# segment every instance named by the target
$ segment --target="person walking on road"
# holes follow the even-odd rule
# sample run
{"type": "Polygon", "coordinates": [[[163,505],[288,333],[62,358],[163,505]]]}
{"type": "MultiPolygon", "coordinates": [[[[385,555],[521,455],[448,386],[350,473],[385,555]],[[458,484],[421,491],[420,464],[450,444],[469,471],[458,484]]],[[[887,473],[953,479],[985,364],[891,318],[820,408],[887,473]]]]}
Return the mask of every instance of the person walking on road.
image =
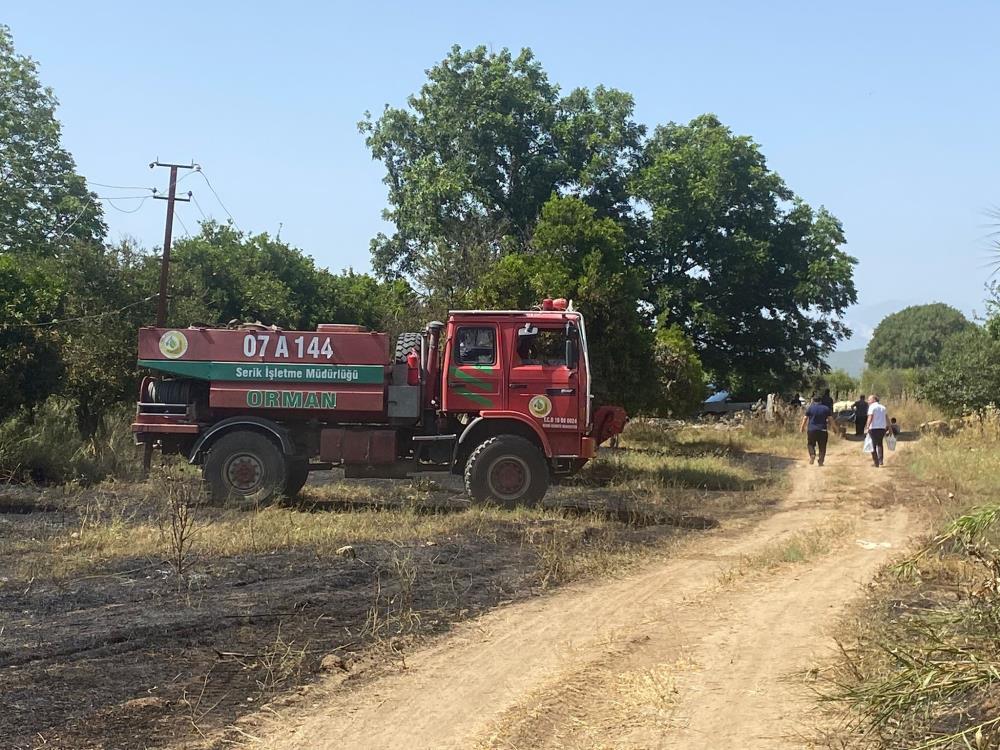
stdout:
{"type": "Polygon", "coordinates": [[[823,391],[821,403],[829,409],[832,415],[834,405],[834,401],[830,393],[829,387],[823,391]]]}
{"type": "Polygon", "coordinates": [[[810,466],[816,461],[818,447],[818,465],[823,466],[825,461],[829,432],[832,427],[833,418],[831,409],[823,404],[821,396],[814,396],[810,405],[806,410],[800,426],[800,432],[807,432],[807,445],[810,466]]]}
{"type": "Polygon", "coordinates": [[[866,428],[868,412],[868,403],[863,393],[853,405],[854,410],[855,430],[855,436],[861,436],[864,434],[866,428]]]}
{"type": "Polygon", "coordinates": [[[883,442],[889,426],[888,416],[886,408],[880,403],[877,395],[873,394],[868,397],[868,411],[866,427],[866,432],[872,440],[872,458],[876,468],[884,466],[884,447],[883,442]]]}

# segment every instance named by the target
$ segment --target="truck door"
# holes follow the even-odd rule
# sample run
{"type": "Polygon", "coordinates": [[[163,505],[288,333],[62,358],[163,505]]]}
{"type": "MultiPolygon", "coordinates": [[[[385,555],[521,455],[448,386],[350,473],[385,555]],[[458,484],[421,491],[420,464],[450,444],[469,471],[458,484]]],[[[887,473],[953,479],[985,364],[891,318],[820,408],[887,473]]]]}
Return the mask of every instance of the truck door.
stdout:
{"type": "Polygon", "coordinates": [[[581,400],[586,398],[586,384],[580,382],[578,359],[579,344],[576,340],[576,330],[567,324],[554,323],[529,323],[520,329],[514,339],[509,380],[509,409],[524,413],[537,421],[547,434],[555,454],[576,455],[579,449],[579,433],[584,427],[580,422],[581,400]]]}
{"type": "Polygon", "coordinates": [[[449,342],[446,366],[446,387],[444,391],[444,410],[451,412],[475,412],[483,410],[503,408],[501,396],[502,374],[499,355],[497,330],[495,325],[482,324],[478,325],[458,325],[453,340],[449,342]]]}

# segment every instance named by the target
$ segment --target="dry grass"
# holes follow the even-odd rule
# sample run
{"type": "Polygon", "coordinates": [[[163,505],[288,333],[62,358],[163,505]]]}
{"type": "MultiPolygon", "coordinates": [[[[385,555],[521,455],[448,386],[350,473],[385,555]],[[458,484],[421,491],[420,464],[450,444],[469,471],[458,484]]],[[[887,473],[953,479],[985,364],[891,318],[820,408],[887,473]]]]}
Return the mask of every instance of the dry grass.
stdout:
{"type": "Polygon", "coordinates": [[[322,560],[344,545],[425,541],[466,535],[494,540],[512,528],[523,534],[522,543],[538,554],[541,581],[546,585],[583,576],[605,574],[629,567],[650,552],[648,545],[622,542],[620,521],[608,515],[611,509],[634,522],[655,517],[686,518],[691,514],[756,513],[767,504],[766,490],[776,490],[780,467],[746,452],[747,437],[733,431],[639,427],[627,431],[623,450],[605,451],[567,486],[553,491],[551,503],[571,506],[572,513],[559,507],[507,510],[491,507],[469,507],[456,489],[444,489],[432,478],[406,482],[355,482],[339,480],[307,487],[304,502],[245,511],[195,505],[200,483],[189,474],[172,468],[138,484],[105,483],[91,490],[54,490],[45,495],[70,508],[69,520],[62,525],[43,525],[28,537],[0,536],[0,560],[6,576],[16,580],[73,578],[127,562],[154,565],[169,564],[182,573],[198,562],[218,557],[265,555],[288,549],[306,550],[322,560]]]}
{"type": "Polygon", "coordinates": [[[719,579],[723,585],[729,585],[755,572],[768,572],[787,565],[807,562],[830,552],[846,537],[853,528],[853,524],[847,521],[839,521],[828,525],[791,534],[785,539],[769,544],[749,555],[744,555],[738,564],[720,574],[719,579]]]}

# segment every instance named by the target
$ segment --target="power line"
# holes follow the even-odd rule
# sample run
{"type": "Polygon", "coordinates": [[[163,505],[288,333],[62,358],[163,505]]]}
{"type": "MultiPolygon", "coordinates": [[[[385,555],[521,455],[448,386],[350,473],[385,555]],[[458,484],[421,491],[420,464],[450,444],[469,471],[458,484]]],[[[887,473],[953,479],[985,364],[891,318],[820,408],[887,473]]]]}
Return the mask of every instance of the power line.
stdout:
{"type": "Polygon", "coordinates": [[[233,216],[226,207],[225,205],[212,185],[209,179],[200,165],[196,165],[196,171],[201,174],[209,188],[217,200],[219,204],[223,209],[238,231],[242,233],[242,229],[241,229],[233,216]]]}
{"type": "Polygon", "coordinates": [[[203,220],[208,221],[209,217],[207,216],[194,195],[192,194],[191,198],[194,203],[202,216],[203,220]]]}
{"type": "Polygon", "coordinates": [[[114,209],[120,212],[128,214],[134,213],[140,210],[144,204],[151,196],[144,196],[139,198],[140,202],[132,209],[126,209],[120,208],[114,204],[113,200],[121,200],[132,199],[131,197],[127,198],[117,198],[113,199],[105,197],[99,198],[99,200],[105,201],[114,209]]]}
{"type": "Polygon", "coordinates": [[[45,328],[64,324],[98,319],[120,314],[136,306],[155,300],[158,296],[154,294],[150,296],[124,306],[116,310],[112,310],[94,314],[64,319],[57,319],[43,323],[27,323],[14,325],[6,324],[0,325],[0,328],[6,330],[20,328],[45,328]]]}
{"type": "Polygon", "coordinates": [[[186,236],[190,238],[192,236],[186,225],[180,215],[175,213],[175,217],[181,225],[184,231],[186,236]]]}
{"type": "Polygon", "coordinates": [[[80,212],[66,228],[58,235],[51,240],[50,241],[54,243],[62,239],[87,211],[97,206],[97,203],[87,203],[80,212]]]}
{"type": "Polygon", "coordinates": [[[155,188],[143,186],[126,186],[107,184],[87,180],[88,184],[100,187],[112,189],[131,190],[147,190],[155,192],[155,188]]]}

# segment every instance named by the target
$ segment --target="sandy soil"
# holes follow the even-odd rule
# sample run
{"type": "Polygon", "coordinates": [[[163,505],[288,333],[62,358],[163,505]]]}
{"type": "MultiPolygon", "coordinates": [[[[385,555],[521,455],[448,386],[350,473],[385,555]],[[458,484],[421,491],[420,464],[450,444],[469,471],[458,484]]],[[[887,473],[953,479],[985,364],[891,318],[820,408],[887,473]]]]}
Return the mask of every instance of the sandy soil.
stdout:
{"type": "Polygon", "coordinates": [[[883,501],[894,487],[893,454],[883,470],[867,466],[857,443],[833,441],[826,467],[808,466],[804,460],[791,469],[790,491],[771,516],[752,526],[710,532],[688,542],[668,559],[625,579],[572,586],[544,598],[513,604],[464,623],[429,647],[406,656],[405,667],[357,686],[335,678],[311,693],[308,706],[279,711],[253,730],[254,744],[276,749],[308,748],[796,748],[807,747],[817,721],[808,684],[811,669],[831,651],[831,628],[867,580],[901,548],[913,530],[904,506],[883,501]],[[772,566],[767,561],[800,533],[830,534],[831,546],[805,561],[772,566]]]}

